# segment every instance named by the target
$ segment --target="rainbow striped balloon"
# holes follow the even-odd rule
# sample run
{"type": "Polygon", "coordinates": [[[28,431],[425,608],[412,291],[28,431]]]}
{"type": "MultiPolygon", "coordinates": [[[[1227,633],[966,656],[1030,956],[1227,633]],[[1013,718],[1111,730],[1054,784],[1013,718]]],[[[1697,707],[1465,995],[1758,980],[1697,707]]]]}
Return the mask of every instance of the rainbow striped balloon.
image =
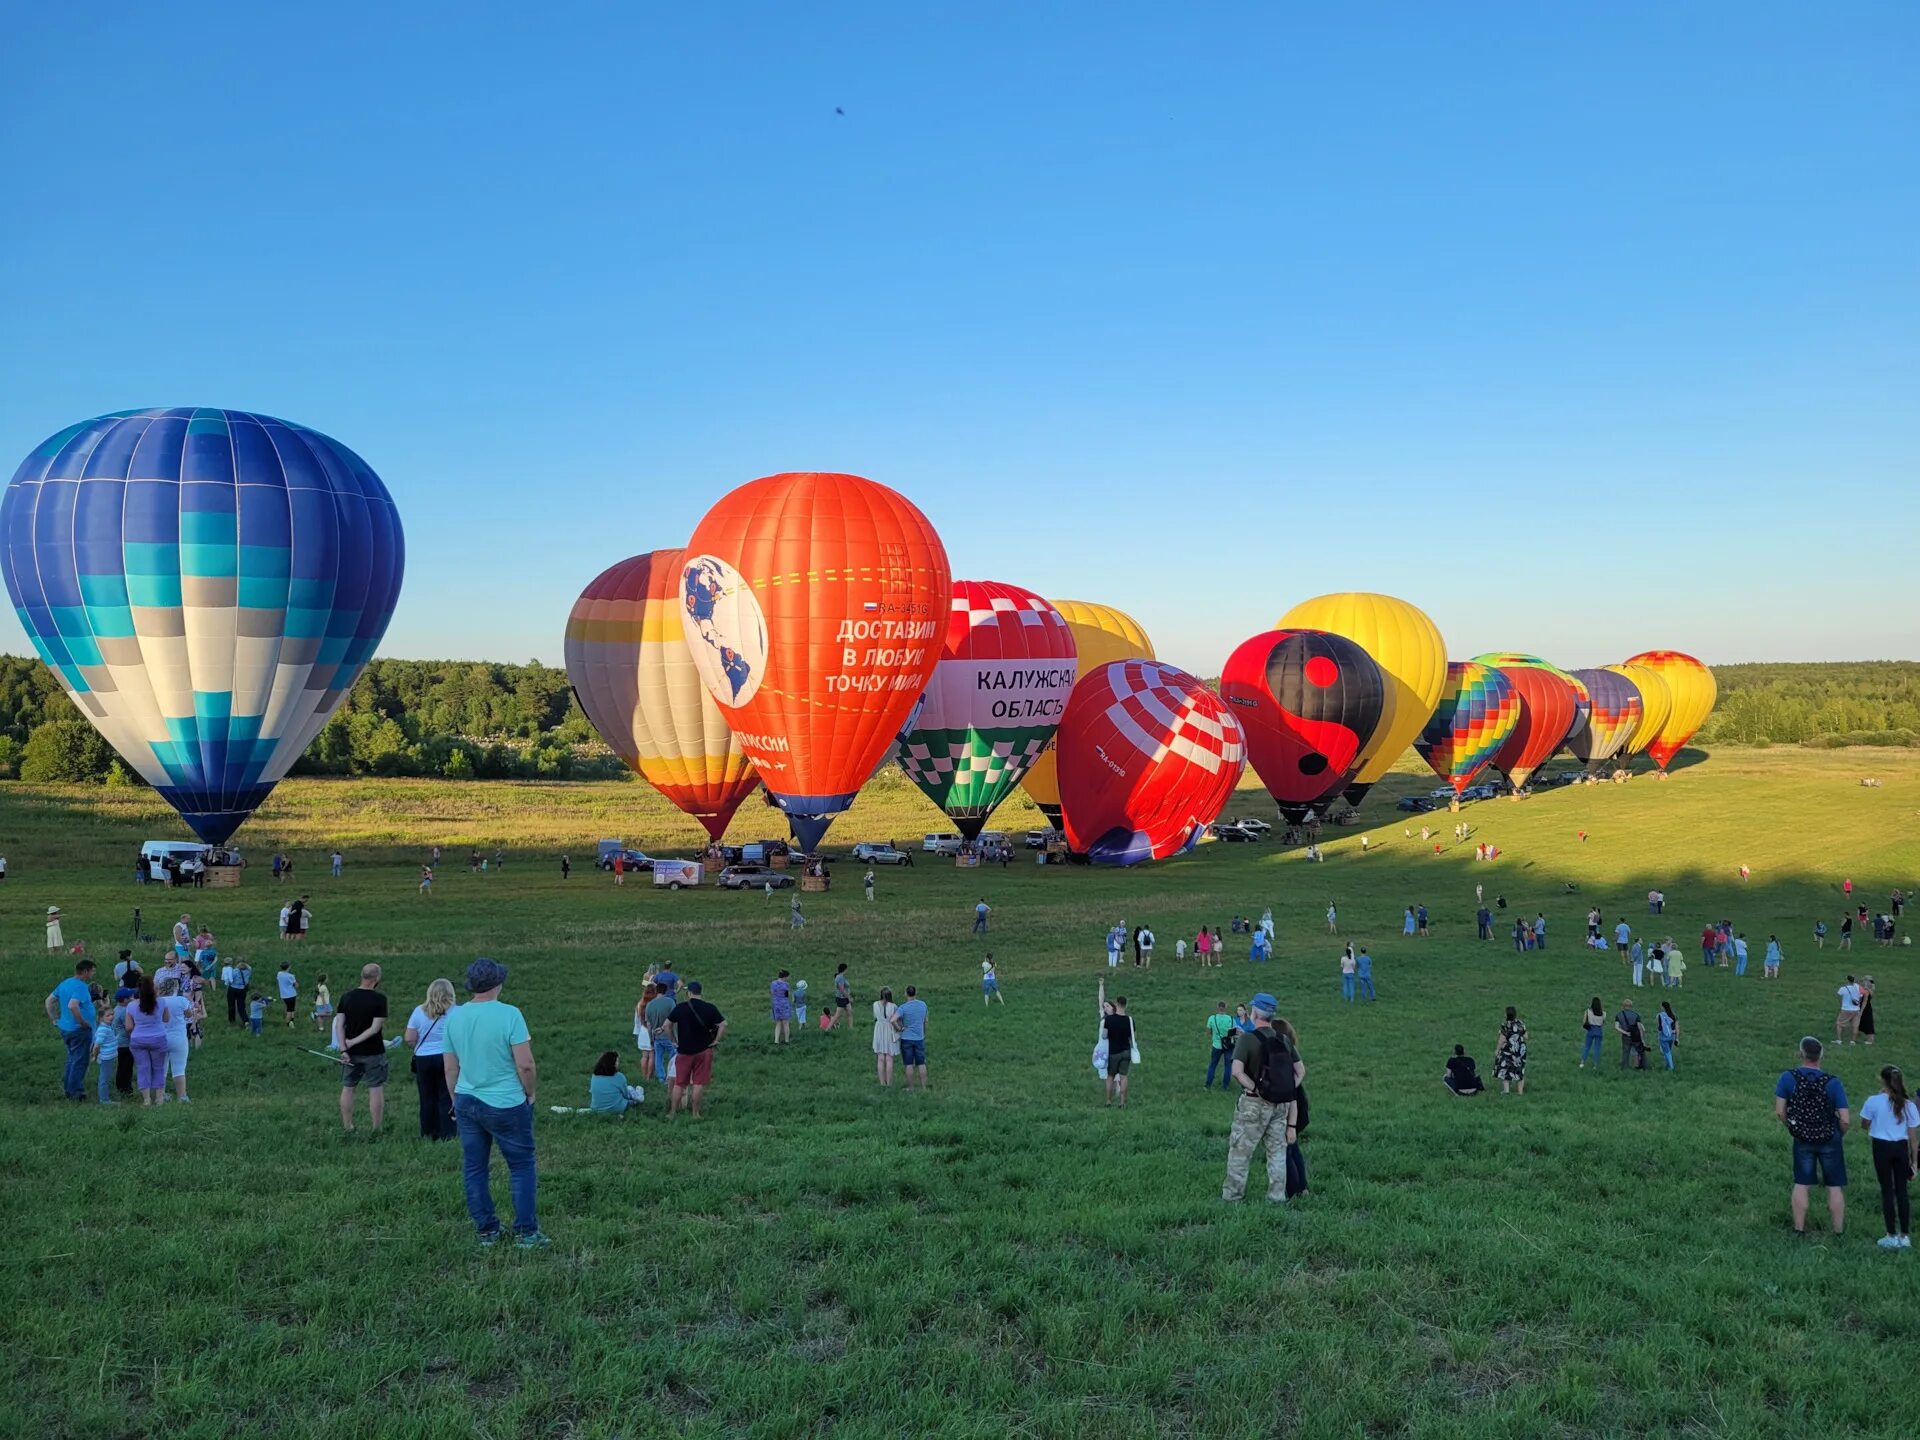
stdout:
{"type": "Polygon", "coordinates": [[[1518,726],[1521,713],[1521,697],[1502,671],[1479,661],[1449,662],[1439,703],[1413,746],[1439,777],[1451,783],[1457,795],[1466,789],[1518,726]]]}

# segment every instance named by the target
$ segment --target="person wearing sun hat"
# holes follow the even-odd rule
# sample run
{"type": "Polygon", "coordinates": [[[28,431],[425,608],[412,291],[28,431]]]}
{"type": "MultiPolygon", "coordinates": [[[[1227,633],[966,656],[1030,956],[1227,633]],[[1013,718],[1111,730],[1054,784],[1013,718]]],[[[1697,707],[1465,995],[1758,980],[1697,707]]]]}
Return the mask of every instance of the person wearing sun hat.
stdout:
{"type": "Polygon", "coordinates": [[[46,920],[47,950],[58,951],[65,948],[61,922],[61,912],[57,906],[50,905],[47,909],[46,920]]]}
{"type": "Polygon", "coordinates": [[[536,1206],[537,1172],[532,1126],[538,1078],[528,1028],[521,1010],[500,1000],[508,967],[483,956],[468,968],[465,983],[472,999],[447,1013],[444,1063],[463,1152],[463,1173],[466,1201],[482,1247],[495,1245],[501,1237],[501,1224],[492,1199],[489,1172],[492,1149],[497,1143],[508,1168],[517,1248],[532,1249],[551,1243],[538,1226],[536,1206]]]}
{"type": "Polygon", "coordinates": [[[1306,1070],[1274,1021],[1278,1008],[1276,998],[1266,991],[1252,995],[1249,1005],[1255,1027],[1235,1040],[1231,1076],[1241,1088],[1231,1128],[1223,1200],[1235,1204],[1244,1198],[1253,1152],[1263,1144],[1267,1147],[1268,1203],[1280,1204],[1286,1201],[1286,1151],[1293,1136],[1295,1101],[1306,1070]]]}

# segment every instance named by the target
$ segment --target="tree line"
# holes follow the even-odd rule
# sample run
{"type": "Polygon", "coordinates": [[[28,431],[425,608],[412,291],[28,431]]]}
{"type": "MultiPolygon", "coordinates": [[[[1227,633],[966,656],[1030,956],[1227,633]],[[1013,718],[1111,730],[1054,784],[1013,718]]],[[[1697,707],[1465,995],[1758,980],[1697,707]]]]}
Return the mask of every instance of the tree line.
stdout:
{"type": "MultiPolygon", "coordinates": [[[[625,776],[628,770],[600,741],[574,699],[564,670],[540,664],[380,659],[372,662],[292,772],[307,775],[370,775],[484,779],[585,780],[625,776]]],[[[1694,743],[1701,745],[1920,745],[1920,661],[1715,666],[1719,702],[1694,743]]],[[[0,655],[0,777],[45,781],[118,784],[139,783],[69,700],[49,670],[36,659],[0,655]]]]}

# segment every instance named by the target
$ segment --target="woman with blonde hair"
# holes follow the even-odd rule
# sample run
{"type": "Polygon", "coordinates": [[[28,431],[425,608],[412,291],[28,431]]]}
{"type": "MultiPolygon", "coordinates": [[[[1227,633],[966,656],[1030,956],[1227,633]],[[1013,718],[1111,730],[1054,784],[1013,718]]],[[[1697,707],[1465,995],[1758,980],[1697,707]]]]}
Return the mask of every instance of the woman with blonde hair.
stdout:
{"type": "Polygon", "coordinates": [[[414,1008],[408,1020],[404,1037],[412,1052],[411,1064],[419,1099],[420,1136],[435,1141],[455,1138],[454,1111],[444,1069],[448,1018],[456,1007],[454,987],[449,979],[437,978],[429,986],[422,1004],[414,1008]]]}

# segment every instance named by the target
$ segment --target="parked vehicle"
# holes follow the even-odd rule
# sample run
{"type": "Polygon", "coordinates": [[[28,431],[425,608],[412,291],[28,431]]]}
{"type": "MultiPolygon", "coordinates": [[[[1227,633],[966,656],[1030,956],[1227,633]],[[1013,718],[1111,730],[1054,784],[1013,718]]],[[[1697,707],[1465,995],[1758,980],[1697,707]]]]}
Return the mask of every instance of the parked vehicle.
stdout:
{"type": "Polygon", "coordinates": [[[1496,798],[1499,792],[1499,787],[1492,783],[1478,783],[1468,787],[1461,792],[1460,798],[1464,801],[1476,801],[1496,798]]]}
{"type": "Polygon", "coordinates": [[[1406,796],[1399,801],[1396,808],[1402,812],[1415,813],[1427,813],[1441,808],[1442,803],[1435,800],[1430,796],[1406,796]]]}
{"type": "Polygon", "coordinates": [[[1046,850],[1050,844],[1061,838],[1060,832],[1049,829],[1031,830],[1025,833],[1024,842],[1027,849],[1046,850]]]}
{"type": "Polygon", "coordinates": [[[652,869],[654,862],[651,857],[638,850],[620,848],[603,852],[596,861],[597,868],[603,871],[613,871],[615,855],[623,856],[625,869],[629,871],[652,869]]]}
{"type": "Polygon", "coordinates": [[[902,865],[910,863],[910,857],[904,852],[888,844],[860,842],[853,847],[852,854],[854,859],[864,863],[880,865],[902,865]]]}
{"type": "Polygon", "coordinates": [[[729,865],[721,871],[716,882],[720,888],[739,890],[760,890],[769,885],[776,889],[792,887],[796,882],[793,872],[753,864],[729,865]]]}
{"type": "Polygon", "coordinates": [[[704,865],[699,861],[659,859],[654,861],[651,866],[654,885],[676,891],[701,885],[705,876],[704,865]]]}
{"type": "Polygon", "coordinates": [[[1009,846],[1010,842],[1006,832],[995,830],[985,830],[980,833],[975,843],[977,847],[985,851],[995,851],[1009,846]]]}
{"type": "Polygon", "coordinates": [[[1241,843],[1256,841],[1260,836],[1242,827],[1238,822],[1216,822],[1208,828],[1215,839],[1228,842],[1241,843]]]}
{"type": "Polygon", "coordinates": [[[1233,822],[1245,830],[1262,837],[1268,834],[1273,828],[1269,822],[1253,817],[1246,817],[1233,822]]]}
{"type": "Polygon", "coordinates": [[[962,837],[956,833],[928,833],[923,838],[923,851],[930,853],[948,855],[958,855],[964,844],[962,837]]]}

